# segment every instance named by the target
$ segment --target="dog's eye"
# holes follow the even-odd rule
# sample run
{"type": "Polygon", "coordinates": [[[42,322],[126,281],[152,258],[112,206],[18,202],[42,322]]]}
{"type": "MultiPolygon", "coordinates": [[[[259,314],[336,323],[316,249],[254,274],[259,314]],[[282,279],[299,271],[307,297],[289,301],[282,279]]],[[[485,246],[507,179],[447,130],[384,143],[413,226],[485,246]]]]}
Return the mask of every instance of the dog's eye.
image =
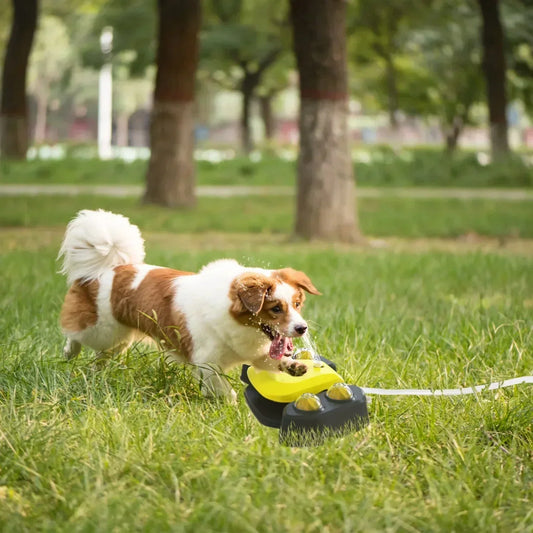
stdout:
{"type": "Polygon", "coordinates": [[[272,308],[271,309],[272,312],[276,313],[280,313],[282,310],[280,306],[278,305],[277,305],[272,308]]]}
{"type": "Polygon", "coordinates": [[[294,307],[298,309],[299,308],[301,307],[301,303],[300,302],[296,302],[294,305],[294,307]]]}

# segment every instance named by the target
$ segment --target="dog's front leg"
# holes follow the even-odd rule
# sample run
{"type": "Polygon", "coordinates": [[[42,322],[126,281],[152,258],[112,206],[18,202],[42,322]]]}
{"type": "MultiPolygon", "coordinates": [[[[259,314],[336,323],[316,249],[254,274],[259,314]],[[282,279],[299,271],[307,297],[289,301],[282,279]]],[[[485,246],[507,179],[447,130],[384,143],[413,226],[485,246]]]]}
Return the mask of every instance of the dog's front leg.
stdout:
{"type": "Polygon", "coordinates": [[[67,337],[63,350],[63,354],[66,359],[70,360],[75,357],[80,353],[82,346],[78,341],[68,338],[67,337]]]}
{"type": "Polygon", "coordinates": [[[222,374],[221,370],[211,365],[199,365],[195,367],[193,374],[197,380],[198,380],[202,394],[207,397],[220,397],[228,400],[232,403],[236,403],[237,399],[237,395],[231,386],[227,378],[222,374]]]}
{"type": "Polygon", "coordinates": [[[256,359],[251,364],[256,368],[263,370],[285,372],[293,376],[301,376],[307,372],[307,366],[303,363],[286,356],[282,356],[281,359],[274,359],[267,356],[256,359]]]}

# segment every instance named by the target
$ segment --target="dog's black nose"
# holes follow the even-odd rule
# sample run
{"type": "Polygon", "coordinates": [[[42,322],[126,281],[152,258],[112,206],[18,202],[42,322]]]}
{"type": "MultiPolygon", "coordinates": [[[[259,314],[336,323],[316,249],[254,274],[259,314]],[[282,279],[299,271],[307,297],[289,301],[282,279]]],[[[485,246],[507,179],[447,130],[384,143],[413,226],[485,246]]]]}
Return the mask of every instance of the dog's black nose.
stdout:
{"type": "Polygon", "coordinates": [[[295,331],[300,335],[302,335],[306,332],[307,328],[307,326],[305,325],[299,325],[295,327],[295,331]]]}

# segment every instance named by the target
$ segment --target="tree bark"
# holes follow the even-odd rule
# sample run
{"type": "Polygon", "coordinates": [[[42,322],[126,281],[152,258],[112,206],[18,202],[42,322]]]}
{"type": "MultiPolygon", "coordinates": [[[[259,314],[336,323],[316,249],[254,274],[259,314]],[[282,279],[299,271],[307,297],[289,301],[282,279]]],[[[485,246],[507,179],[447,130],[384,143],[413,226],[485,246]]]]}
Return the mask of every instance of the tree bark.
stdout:
{"type": "Polygon", "coordinates": [[[194,126],[194,102],[154,102],[150,132],[152,141],[146,193],[144,198],[145,202],[171,207],[191,207],[195,205],[194,140],[193,132],[194,126]]]}
{"type": "Polygon", "coordinates": [[[243,102],[241,118],[241,133],[242,147],[245,154],[249,154],[254,149],[254,143],[250,125],[250,121],[251,115],[250,111],[251,103],[264,73],[276,60],[281,52],[281,48],[274,47],[265,54],[258,62],[256,70],[251,70],[246,62],[241,62],[241,67],[243,71],[243,78],[240,87],[243,102]]]}
{"type": "Polygon", "coordinates": [[[460,135],[462,131],[462,124],[454,120],[453,124],[446,128],[444,134],[445,134],[446,148],[446,153],[450,155],[454,153],[457,148],[460,135]]]}
{"type": "Polygon", "coordinates": [[[251,106],[253,95],[257,86],[257,82],[254,75],[251,75],[245,72],[245,74],[241,84],[242,106],[241,119],[241,143],[244,154],[248,155],[254,149],[254,142],[252,136],[250,123],[251,113],[251,106]]]}
{"type": "Polygon", "coordinates": [[[150,131],[151,139],[151,155],[148,167],[144,202],[173,207],[192,207],[196,204],[195,189],[194,140],[194,101],[195,77],[198,58],[198,37],[201,19],[201,0],[158,0],[159,23],[156,78],[150,131]]]}
{"type": "Polygon", "coordinates": [[[272,105],[273,93],[261,95],[259,101],[260,107],[260,111],[261,117],[264,127],[264,133],[265,139],[268,143],[273,139],[275,130],[275,126],[274,117],[272,109],[272,105]]]}
{"type": "Polygon", "coordinates": [[[28,111],[26,89],[26,80],[28,61],[37,24],[38,10],[38,0],[13,0],[13,17],[10,35],[5,55],[2,79],[2,95],[0,105],[0,151],[3,158],[24,159],[28,148],[28,111]]]}
{"type": "Polygon", "coordinates": [[[290,0],[294,47],[300,79],[300,148],[298,166],[298,184],[295,234],[306,239],[317,239],[350,242],[361,240],[357,219],[355,199],[355,183],[348,141],[347,114],[347,66],[345,24],[346,16],[346,2],[342,0],[290,0]]]}
{"type": "Polygon", "coordinates": [[[509,153],[507,116],[506,115],[507,100],[506,89],[506,66],[504,44],[504,36],[499,7],[499,0],[479,0],[482,18],[482,26],[481,37],[483,52],[483,67],[487,91],[487,100],[489,112],[489,120],[491,149],[494,159],[509,153]]]}

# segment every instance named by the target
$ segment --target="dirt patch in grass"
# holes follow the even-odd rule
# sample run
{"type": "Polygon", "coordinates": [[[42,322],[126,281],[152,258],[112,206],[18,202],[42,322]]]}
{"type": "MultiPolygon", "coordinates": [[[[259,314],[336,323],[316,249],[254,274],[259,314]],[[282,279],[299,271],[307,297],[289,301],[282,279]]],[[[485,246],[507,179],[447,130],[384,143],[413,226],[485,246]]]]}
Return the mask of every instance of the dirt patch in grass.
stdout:
{"type": "MultiPolygon", "coordinates": [[[[223,251],[274,247],[292,251],[321,250],[378,252],[385,251],[416,253],[435,251],[454,253],[485,252],[533,256],[533,239],[524,239],[512,237],[499,238],[483,236],[471,233],[454,239],[434,238],[376,238],[368,237],[366,245],[353,245],[323,242],[309,242],[297,241],[284,234],[264,234],[220,233],[212,232],[193,234],[177,234],[157,232],[145,232],[145,236],[147,249],[190,250],[219,250],[223,251]]],[[[15,250],[37,251],[51,247],[59,247],[65,230],[58,228],[35,227],[31,228],[0,228],[0,248],[4,253],[15,250]]]]}

